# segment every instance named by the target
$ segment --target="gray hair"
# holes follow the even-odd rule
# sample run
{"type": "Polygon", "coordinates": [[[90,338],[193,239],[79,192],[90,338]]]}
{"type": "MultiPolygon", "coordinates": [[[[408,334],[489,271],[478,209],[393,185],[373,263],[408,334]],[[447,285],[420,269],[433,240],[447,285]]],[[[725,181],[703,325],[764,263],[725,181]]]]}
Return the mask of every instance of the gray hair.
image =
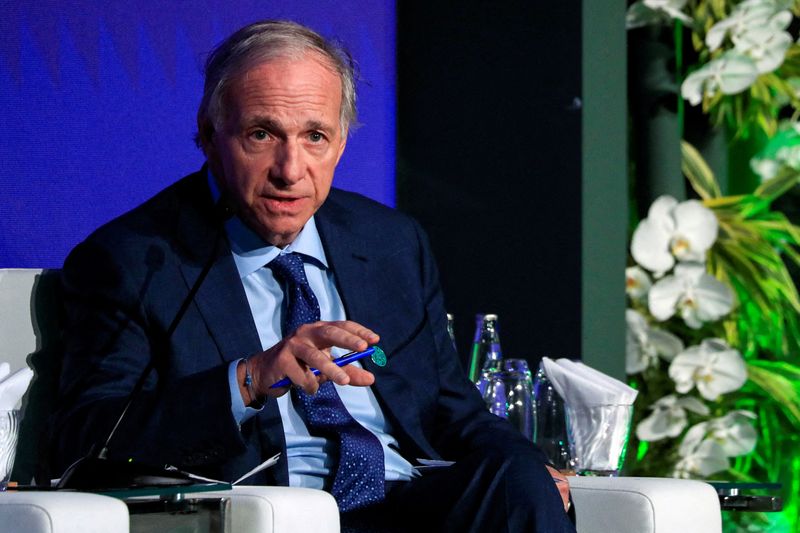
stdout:
{"type": "Polygon", "coordinates": [[[259,64],[280,58],[296,58],[308,53],[317,53],[340,78],[342,94],[339,120],[343,136],[357,119],[355,86],[356,70],[355,63],[347,50],[339,42],[327,40],[313,30],[291,21],[266,20],[251,24],[240,29],[226,39],[211,52],[205,64],[205,79],[203,96],[197,113],[198,131],[195,139],[199,147],[209,139],[215,128],[219,127],[224,114],[224,99],[226,91],[233,79],[259,64]]]}

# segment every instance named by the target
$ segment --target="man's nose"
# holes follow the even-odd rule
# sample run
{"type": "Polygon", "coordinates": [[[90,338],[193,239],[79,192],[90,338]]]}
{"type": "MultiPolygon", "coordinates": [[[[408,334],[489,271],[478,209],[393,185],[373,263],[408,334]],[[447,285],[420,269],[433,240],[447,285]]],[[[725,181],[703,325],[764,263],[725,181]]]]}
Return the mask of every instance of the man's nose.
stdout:
{"type": "Polygon", "coordinates": [[[275,159],[271,173],[272,179],[278,179],[290,185],[299,181],[305,176],[305,163],[302,151],[296,142],[292,140],[285,140],[277,149],[275,155],[275,159]]]}

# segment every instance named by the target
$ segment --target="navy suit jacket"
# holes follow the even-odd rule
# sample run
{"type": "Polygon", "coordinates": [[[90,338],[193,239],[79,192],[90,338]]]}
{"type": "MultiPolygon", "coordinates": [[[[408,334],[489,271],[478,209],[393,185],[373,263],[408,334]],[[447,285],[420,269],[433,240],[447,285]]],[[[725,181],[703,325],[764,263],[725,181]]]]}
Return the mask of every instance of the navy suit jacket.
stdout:
{"type": "MultiPolygon", "coordinates": [[[[288,485],[284,432],[276,401],[268,401],[262,412],[238,427],[231,414],[227,374],[230,361],[261,351],[259,338],[224,231],[222,221],[211,201],[204,170],[184,178],[134,210],[100,228],[69,255],[63,270],[66,319],[60,405],[52,426],[51,455],[55,476],[108,432],[139,375],[153,357],[156,366],[144,390],[110,444],[110,457],[131,458],[149,464],[171,464],[219,479],[233,480],[276,452],[283,452],[279,464],[248,480],[253,483],[288,485]],[[166,334],[170,324],[207,264],[208,274],[171,337],[166,334]]],[[[383,368],[366,361],[363,365],[377,376],[373,389],[406,458],[456,459],[471,451],[509,445],[531,446],[512,427],[487,411],[474,386],[466,378],[446,331],[446,315],[435,266],[424,232],[411,218],[358,195],[334,189],[316,215],[316,223],[348,317],[378,332],[389,362],[383,368]]]]}

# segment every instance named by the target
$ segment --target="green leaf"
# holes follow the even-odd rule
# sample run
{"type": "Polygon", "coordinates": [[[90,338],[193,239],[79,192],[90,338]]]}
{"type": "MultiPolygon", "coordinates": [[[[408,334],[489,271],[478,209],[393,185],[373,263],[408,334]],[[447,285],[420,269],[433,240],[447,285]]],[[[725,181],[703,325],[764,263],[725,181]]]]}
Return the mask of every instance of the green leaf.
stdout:
{"type": "Polygon", "coordinates": [[[787,377],[795,374],[796,367],[787,363],[775,363],[764,361],[749,361],[748,366],[748,378],[756,385],[770,398],[775,401],[778,407],[787,414],[788,420],[796,428],[800,429],[800,396],[791,378],[787,377]]]}
{"type": "Polygon", "coordinates": [[[785,193],[796,185],[800,179],[800,173],[788,166],[783,166],[775,177],[762,183],[754,192],[755,195],[771,202],[785,193]]]}
{"type": "Polygon", "coordinates": [[[682,170],[697,193],[704,199],[718,198],[721,194],[720,189],[713,173],[697,150],[692,145],[683,140],[681,144],[682,156],[682,170]]]}

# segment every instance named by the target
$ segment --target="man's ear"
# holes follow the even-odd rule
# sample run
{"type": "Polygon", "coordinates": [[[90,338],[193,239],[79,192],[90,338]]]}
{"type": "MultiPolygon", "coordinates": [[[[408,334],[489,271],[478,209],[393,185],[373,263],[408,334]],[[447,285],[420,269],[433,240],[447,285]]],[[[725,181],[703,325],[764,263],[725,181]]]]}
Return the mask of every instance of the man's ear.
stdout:
{"type": "Polygon", "coordinates": [[[215,128],[209,119],[204,121],[198,121],[198,143],[202,149],[206,157],[207,162],[211,170],[218,179],[223,178],[223,170],[220,163],[219,156],[216,145],[215,132],[215,128]]]}
{"type": "Polygon", "coordinates": [[[215,130],[212,122],[207,117],[203,118],[198,117],[198,130],[196,142],[201,149],[205,152],[207,157],[209,156],[209,151],[213,149],[213,138],[215,130]]]}
{"type": "Polygon", "coordinates": [[[341,158],[345,149],[348,137],[349,130],[348,130],[344,132],[338,152],[336,161],[336,165],[338,165],[339,161],[341,158]]]}

